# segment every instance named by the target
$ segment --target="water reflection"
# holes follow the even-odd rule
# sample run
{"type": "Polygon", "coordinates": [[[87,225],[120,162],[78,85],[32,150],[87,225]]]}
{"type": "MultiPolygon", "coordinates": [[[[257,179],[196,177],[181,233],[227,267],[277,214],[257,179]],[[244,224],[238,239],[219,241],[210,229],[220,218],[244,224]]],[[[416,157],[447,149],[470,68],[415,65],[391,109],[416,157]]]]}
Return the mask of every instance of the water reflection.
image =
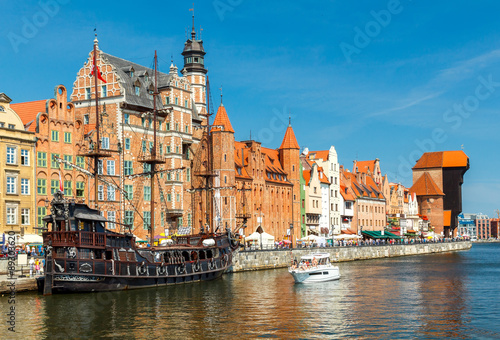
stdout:
{"type": "MultiPolygon", "coordinates": [[[[227,275],[217,281],[133,291],[90,294],[58,295],[47,297],[30,294],[18,294],[16,322],[19,327],[15,338],[147,338],[154,337],[210,339],[215,338],[305,338],[314,339],[355,337],[375,339],[454,338],[500,338],[497,321],[500,316],[499,280],[500,264],[496,260],[500,254],[500,245],[481,247],[474,246],[471,251],[463,252],[344,263],[339,264],[342,277],[337,281],[305,285],[294,284],[291,276],[284,269],[227,275]]],[[[2,312],[8,308],[7,299],[1,299],[0,306],[2,312]]]]}

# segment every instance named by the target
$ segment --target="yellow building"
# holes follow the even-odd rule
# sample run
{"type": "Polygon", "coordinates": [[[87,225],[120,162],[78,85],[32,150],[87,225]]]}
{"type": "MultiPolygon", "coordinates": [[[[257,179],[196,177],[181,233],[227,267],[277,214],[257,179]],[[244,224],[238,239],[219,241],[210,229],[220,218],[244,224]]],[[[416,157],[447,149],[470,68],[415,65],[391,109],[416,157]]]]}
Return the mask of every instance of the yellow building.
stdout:
{"type": "Polygon", "coordinates": [[[13,231],[17,234],[33,234],[38,232],[35,229],[35,217],[34,166],[34,158],[35,136],[33,132],[26,131],[21,119],[18,115],[10,106],[11,99],[3,93],[0,93],[0,174],[1,178],[0,191],[0,234],[13,231]]]}

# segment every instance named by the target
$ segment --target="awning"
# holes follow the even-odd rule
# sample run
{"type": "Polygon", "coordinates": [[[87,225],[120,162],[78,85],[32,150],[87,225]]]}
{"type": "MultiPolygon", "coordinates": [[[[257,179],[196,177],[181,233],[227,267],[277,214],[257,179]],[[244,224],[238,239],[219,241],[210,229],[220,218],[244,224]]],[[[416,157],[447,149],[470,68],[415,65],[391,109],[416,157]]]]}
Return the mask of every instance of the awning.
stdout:
{"type": "Polygon", "coordinates": [[[365,236],[376,239],[400,239],[402,238],[390,232],[386,231],[385,230],[383,236],[381,231],[362,231],[362,234],[365,236]]]}
{"type": "Polygon", "coordinates": [[[407,229],[407,233],[417,233],[417,231],[409,229],[408,231],[407,229]]]}
{"type": "Polygon", "coordinates": [[[443,226],[451,226],[451,210],[444,210],[443,213],[443,226]]]}

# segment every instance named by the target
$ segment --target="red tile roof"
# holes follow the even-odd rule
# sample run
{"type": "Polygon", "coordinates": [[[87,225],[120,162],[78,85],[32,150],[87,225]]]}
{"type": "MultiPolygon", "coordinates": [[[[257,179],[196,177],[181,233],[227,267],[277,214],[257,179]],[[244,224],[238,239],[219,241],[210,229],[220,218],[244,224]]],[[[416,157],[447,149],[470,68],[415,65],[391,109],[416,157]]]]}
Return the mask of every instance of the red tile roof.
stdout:
{"type": "MultiPolygon", "coordinates": [[[[357,169],[358,167],[358,172],[362,172],[367,173],[369,169],[372,174],[373,174],[376,160],[371,160],[367,161],[357,161],[356,163],[357,169]]],[[[354,173],[356,169],[353,169],[353,171],[354,173]]]]}
{"type": "Polygon", "coordinates": [[[436,184],[430,175],[426,171],[413,185],[409,190],[414,193],[418,196],[444,196],[444,193],[442,191],[436,184]]]}
{"type": "Polygon", "coordinates": [[[319,151],[309,151],[308,156],[309,159],[319,159],[328,160],[329,154],[329,150],[323,150],[319,151]],[[314,155],[314,158],[311,157],[314,155]]]}
{"type": "Polygon", "coordinates": [[[286,130],[284,138],[280,147],[280,149],[300,149],[293,131],[292,127],[289,125],[286,130]]]}
{"type": "Polygon", "coordinates": [[[221,104],[219,107],[214,120],[213,125],[217,126],[221,126],[219,127],[215,127],[210,131],[222,131],[221,127],[223,127],[223,131],[231,132],[234,133],[234,129],[233,129],[227,114],[225,107],[221,104]]]}
{"type": "MultiPolygon", "coordinates": [[[[25,102],[21,103],[11,104],[10,107],[18,114],[22,121],[24,125],[25,125],[36,119],[37,114],[40,112],[46,112],[46,106],[47,100],[39,100],[37,101],[25,102]]],[[[36,123],[34,122],[29,126],[28,131],[35,132],[36,127],[36,123]]]]}
{"type": "Polygon", "coordinates": [[[413,168],[414,169],[449,167],[468,167],[468,156],[461,150],[457,151],[450,151],[430,152],[424,153],[413,168]]]}
{"type": "Polygon", "coordinates": [[[265,156],[265,161],[266,171],[272,174],[276,174],[276,180],[273,175],[269,178],[266,172],[265,179],[266,181],[270,181],[280,183],[291,183],[286,179],[287,174],[284,170],[280,162],[279,157],[279,152],[278,150],[261,147],[261,151],[265,156]],[[281,180],[280,176],[281,174],[281,180]]]}

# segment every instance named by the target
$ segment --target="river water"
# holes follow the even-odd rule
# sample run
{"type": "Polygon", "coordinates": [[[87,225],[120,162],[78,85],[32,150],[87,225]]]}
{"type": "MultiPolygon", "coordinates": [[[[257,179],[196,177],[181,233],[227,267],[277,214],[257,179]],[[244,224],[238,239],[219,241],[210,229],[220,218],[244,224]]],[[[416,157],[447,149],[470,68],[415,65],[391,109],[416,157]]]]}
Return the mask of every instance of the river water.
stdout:
{"type": "MultiPolygon", "coordinates": [[[[229,274],[216,281],[123,292],[42,296],[32,293],[16,295],[16,333],[9,332],[4,321],[0,334],[2,338],[153,338],[186,339],[244,338],[313,339],[356,338],[367,339],[413,339],[417,338],[500,339],[500,243],[476,244],[469,251],[340,263],[341,280],[307,285],[297,285],[285,269],[229,274]]],[[[7,320],[8,305],[6,297],[2,297],[0,304],[3,320],[7,320]]]]}

